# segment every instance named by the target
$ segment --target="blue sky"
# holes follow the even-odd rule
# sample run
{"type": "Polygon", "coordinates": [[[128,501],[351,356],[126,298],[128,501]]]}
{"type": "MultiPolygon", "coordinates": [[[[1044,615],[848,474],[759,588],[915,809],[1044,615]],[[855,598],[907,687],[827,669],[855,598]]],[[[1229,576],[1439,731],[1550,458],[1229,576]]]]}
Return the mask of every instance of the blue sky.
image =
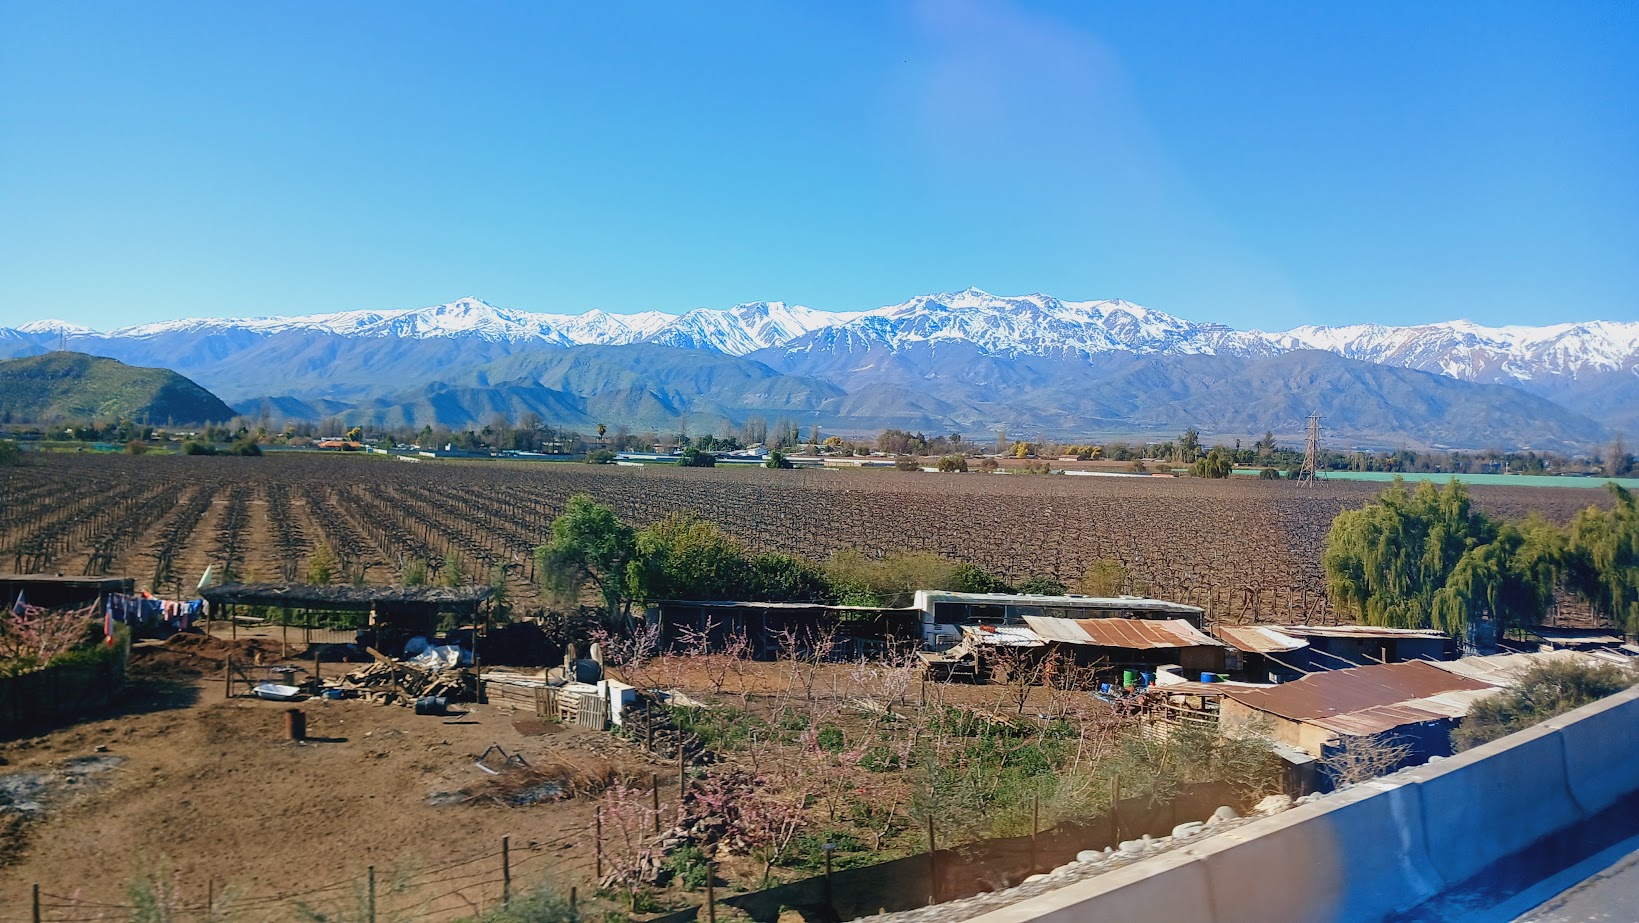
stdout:
{"type": "Polygon", "coordinates": [[[1066,298],[1121,297],[1190,318],[1272,330],[1302,323],[1415,322],[1465,317],[1488,324],[1639,318],[1639,5],[1631,2],[1517,3],[846,3],[43,3],[9,0],[0,9],[0,325],[53,316],[100,327],[183,316],[413,307],[469,295],[537,311],[684,309],[771,298],[848,311],[972,285],[1008,295],[1040,290],[1066,298]]]}

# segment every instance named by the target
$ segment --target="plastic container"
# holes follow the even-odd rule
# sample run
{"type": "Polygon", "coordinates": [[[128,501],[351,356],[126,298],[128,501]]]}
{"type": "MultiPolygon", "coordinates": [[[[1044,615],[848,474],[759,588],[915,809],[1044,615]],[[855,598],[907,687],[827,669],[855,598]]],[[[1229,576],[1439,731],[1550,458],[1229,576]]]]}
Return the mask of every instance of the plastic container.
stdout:
{"type": "Polygon", "coordinates": [[[1199,680],[1203,683],[1211,683],[1216,681],[1216,675],[1212,673],[1202,673],[1199,680]]]}
{"type": "Polygon", "coordinates": [[[1122,676],[1122,683],[1123,687],[1129,687],[1138,685],[1138,675],[1137,671],[1129,670],[1124,670],[1122,676]]]}
{"type": "Polygon", "coordinates": [[[446,697],[438,696],[425,696],[417,699],[414,706],[415,714],[420,715],[443,715],[447,712],[448,701],[446,697]]]}

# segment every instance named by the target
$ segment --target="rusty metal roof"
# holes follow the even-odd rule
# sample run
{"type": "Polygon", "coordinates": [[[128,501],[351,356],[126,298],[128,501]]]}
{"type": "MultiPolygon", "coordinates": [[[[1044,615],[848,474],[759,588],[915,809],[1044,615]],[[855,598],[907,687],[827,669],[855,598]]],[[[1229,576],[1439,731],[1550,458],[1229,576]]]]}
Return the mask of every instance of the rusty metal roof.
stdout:
{"type": "Polygon", "coordinates": [[[1208,646],[1222,646],[1219,642],[1201,632],[1185,620],[1125,619],[1108,618],[1088,619],[1067,619],[1026,615],[1025,621],[1035,633],[1044,639],[1064,643],[1128,649],[1157,649],[1208,646]]]}
{"type": "Polygon", "coordinates": [[[1492,685],[1446,671],[1420,661],[1366,666],[1308,675],[1299,680],[1262,690],[1227,689],[1225,695],[1249,707],[1294,720],[1309,721],[1360,712],[1385,706],[1394,706],[1454,691],[1495,689],[1492,685]]]}
{"type": "Polygon", "coordinates": [[[1307,647],[1308,642],[1272,627],[1260,626],[1215,626],[1210,632],[1219,639],[1240,651],[1254,653],[1276,653],[1293,651],[1307,647]]]}

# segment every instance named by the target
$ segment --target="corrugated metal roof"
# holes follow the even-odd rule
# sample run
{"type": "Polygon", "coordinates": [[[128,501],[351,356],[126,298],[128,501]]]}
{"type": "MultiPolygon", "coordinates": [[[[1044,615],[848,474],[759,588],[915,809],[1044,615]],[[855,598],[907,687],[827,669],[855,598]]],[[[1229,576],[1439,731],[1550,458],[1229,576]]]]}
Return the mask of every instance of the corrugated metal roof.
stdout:
{"type": "Polygon", "coordinates": [[[1209,646],[1221,646],[1219,642],[1197,630],[1186,620],[1117,619],[1113,618],[1087,619],[1068,619],[1032,616],[1025,616],[1025,622],[1042,638],[1063,643],[1132,649],[1158,649],[1209,646]]]}
{"type": "Polygon", "coordinates": [[[1263,690],[1229,689],[1224,694],[1248,707],[1295,720],[1311,721],[1389,705],[1395,705],[1452,691],[1494,689],[1492,685],[1442,670],[1428,663],[1414,662],[1366,666],[1308,675],[1298,680],[1263,690]]]}
{"type": "Polygon", "coordinates": [[[1254,653],[1276,653],[1293,651],[1308,647],[1308,642],[1271,627],[1261,626],[1215,626],[1210,633],[1238,650],[1254,653]]]}
{"type": "Polygon", "coordinates": [[[1011,625],[965,625],[960,627],[964,638],[973,643],[1000,646],[1025,647],[1039,647],[1045,643],[1037,633],[1028,628],[1011,625]]]}
{"type": "Polygon", "coordinates": [[[1298,638],[1309,637],[1366,638],[1446,640],[1447,636],[1442,632],[1434,630],[1397,628],[1357,625],[1309,626],[1304,625],[1275,626],[1281,632],[1298,638]]]}
{"type": "Polygon", "coordinates": [[[1465,717],[1476,700],[1496,694],[1498,690],[1489,686],[1482,689],[1452,691],[1390,705],[1384,705],[1335,716],[1313,719],[1309,723],[1343,734],[1357,736],[1374,735],[1408,724],[1465,717]]]}
{"type": "Polygon", "coordinates": [[[1594,662],[1595,658],[1574,651],[1555,651],[1466,657],[1453,661],[1444,661],[1430,664],[1440,669],[1496,686],[1506,686],[1514,684],[1522,673],[1538,665],[1555,662],[1594,662]]]}

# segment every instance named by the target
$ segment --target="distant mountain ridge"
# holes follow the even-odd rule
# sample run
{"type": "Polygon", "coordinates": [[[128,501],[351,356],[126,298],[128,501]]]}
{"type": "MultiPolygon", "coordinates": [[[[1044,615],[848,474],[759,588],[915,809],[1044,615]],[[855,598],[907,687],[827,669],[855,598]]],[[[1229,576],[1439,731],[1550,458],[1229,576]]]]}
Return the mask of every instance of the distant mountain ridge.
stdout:
{"type": "MultiPolygon", "coordinates": [[[[1136,358],[1152,358],[1185,381],[1209,368],[1229,376],[1225,388],[1247,369],[1299,369],[1366,390],[1422,381],[1360,374],[1353,364],[1426,372],[1457,383],[1506,386],[1552,401],[1528,409],[1505,392],[1466,391],[1428,382],[1415,387],[1441,396],[1465,413],[1471,421],[1391,420],[1374,409],[1372,422],[1332,413],[1329,424],[1347,432],[1453,445],[1534,444],[1532,425],[1564,444],[1596,442],[1612,430],[1639,431],[1639,323],[1592,322],[1491,328],[1463,321],[1400,327],[1373,325],[1303,327],[1272,333],[1191,321],[1121,300],[1067,301],[1041,294],[1005,298],[970,288],[858,312],[834,313],[773,301],[671,314],[545,314],[499,308],[474,298],[417,309],[260,318],[190,319],[99,332],[46,320],[0,330],[0,356],[36,353],[62,344],[123,360],[176,367],[242,406],[270,399],[283,412],[305,407],[361,420],[435,420],[455,425],[485,411],[542,407],[567,424],[624,412],[614,419],[652,427],[668,413],[729,421],[754,413],[797,415],[837,427],[883,420],[919,420],[924,425],[1050,427],[1057,435],[1097,429],[1152,431],[1176,415],[1139,395],[1129,402],[1108,390],[1109,378],[1136,358]],[[648,398],[615,398],[617,381],[642,389],[630,372],[716,363],[730,359],[751,363],[736,374],[770,384],[768,399],[728,385],[728,392],[653,389],[648,398]],[[584,354],[577,384],[528,376],[564,352],[584,354]],[[1472,402],[1533,414],[1537,419],[1487,430],[1475,422],[1491,416],[1472,402]],[[1084,395],[1097,392],[1128,408],[1126,417],[1085,407],[1084,395]],[[1283,366],[1270,360],[1318,351],[1339,361],[1311,358],[1283,366]],[[1085,387],[1062,398],[1046,395],[1068,381],[1085,387]],[[974,376],[983,370],[995,384],[1007,393],[987,392],[974,376]],[[479,394],[506,385],[511,397],[479,394]]],[[[1282,428],[1231,412],[1236,427],[1282,428]]],[[[1241,405],[1263,396],[1242,394],[1241,405]]]]}
{"type": "Polygon", "coordinates": [[[167,369],[135,367],[110,359],[69,352],[53,352],[35,356],[0,361],[0,418],[18,423],[128,419],[160,424],[198,424],[224,422],[235,416],[234,410],[212,394],[186,378],[167,369]]]}
{"type": "Polygon", "coordinates": [[[1541,376],[1632,369],[1639,358],[1639,322],[1594,321],[1540,326],[1487,327],[1463,320],[1399,327],[1370,324],[1303,326],[1280,332],[1240,331],[1221,324],[1193,322],[1122,300],[1065,301],[1048,295],[998,296],[972,288],[960,292],[923,295],[898,304],[854,312],[828,312],[782,302],[751,302],[720,310],[700,308],[676,316],[655,311],[619,315],[595,310],[576,315],[528,312],[494,306],[472,297],[424,308],[275,317],[197,318],[129,326],[103,332],[59,321],[42,320],[0,330],[0,338],[44,345],[51,339],[138,340],[179,334],[319,332],[351,337],[468,339],[563,346],[650,343],[742,355],[772,347],[805,348],[804,340],[819,332],[817,343],[844,341],[896,346],[931,339],[965,339],[991,351],[1035,355],[1065,349],[1090,355],[1115,351],[1170,354],[1270,355],[1295,349],[1322,349],[1350,358],[1435,372],[1467,380],[1531,380],[1541,376]]]}

